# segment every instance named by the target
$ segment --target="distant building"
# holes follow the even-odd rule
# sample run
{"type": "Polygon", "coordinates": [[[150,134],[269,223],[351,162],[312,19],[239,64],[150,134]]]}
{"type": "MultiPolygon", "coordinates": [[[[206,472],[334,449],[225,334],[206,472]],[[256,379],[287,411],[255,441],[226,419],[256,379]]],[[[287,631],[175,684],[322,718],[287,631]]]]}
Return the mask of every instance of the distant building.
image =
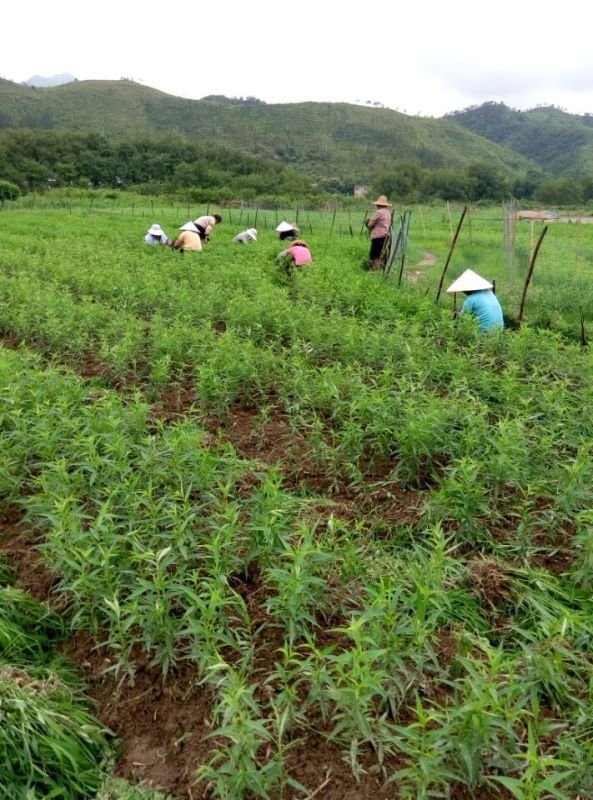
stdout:
{"type": "Polygon", "coordinates": [[[354,197],[364,197],[367,195],[370,188],[368,185],[354,185],[354,197]]]}

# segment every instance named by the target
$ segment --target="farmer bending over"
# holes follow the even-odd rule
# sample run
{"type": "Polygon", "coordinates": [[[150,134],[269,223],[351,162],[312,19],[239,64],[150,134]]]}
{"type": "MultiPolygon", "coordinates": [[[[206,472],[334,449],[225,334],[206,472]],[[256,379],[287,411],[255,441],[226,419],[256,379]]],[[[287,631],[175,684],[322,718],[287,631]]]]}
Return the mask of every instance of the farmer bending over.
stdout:
{"type": "Polygon", "coordinates": [[[293,240],[297,239],[297,235],[299,231],[298,227],[295,223],[291,224],[286,222],[287,221],[283,221],[276,227],[276,231],[280,240],[293,240]]]}
{"type": "Polygon", "coordinates": [[[311,253],[306,243],[302,240],[295,240],[289,247],[278,254],[276,261],[286,268],[289,273],[295,267],[300,267],[305,264],[312,264],[312,258],[311,253]]]}
{"type": "Polygon", "coordinates": [[[183,253],[185,250],[198,252],[202,250],[202,240],[198,228],[194,222],[189,222],[180,227],[180,234],[173,244],[173,248],[180,250],[183,253]]]}
{"type": "Polygon", "coordinates": [[[195,220],[194,223],[198,229],[199,234],[202,241],[209,241],[211,232],[214,226],[221,223],[222,217],[218,214],[213,215],[207,215],[199,217],[195,220]]]}
{"type": "Polygon", "coordinates": [[[172,242],[160,226],[161,225],[154,223],[147,232],[144,238],[145,244],[152,245],[162,245],[171,246],[172,242]]]}
{"type": "Polygon", "coordinates": [[[233,240],[235,243],[246,244],[252,241],[257,241],[257,229],[253,228],[242,231],[236,235],[233,240]]]}
{"type": "Polygon", "coordinates": [[[447,289],[448,293],[462,292],[468,296],[461,309],[462,314],[469,313],[476,318],[481,331],[485,332],[497,327],[502,329],[504,325],[502,307],[492,290],[494,286],[469,268],[447,289]]]}

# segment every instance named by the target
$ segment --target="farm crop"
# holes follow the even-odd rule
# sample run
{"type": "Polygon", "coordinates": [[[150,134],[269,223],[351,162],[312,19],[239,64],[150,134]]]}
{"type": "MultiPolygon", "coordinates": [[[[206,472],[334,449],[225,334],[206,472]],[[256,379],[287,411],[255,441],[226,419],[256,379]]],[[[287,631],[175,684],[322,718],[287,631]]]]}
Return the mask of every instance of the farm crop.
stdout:
{"type": "MultiPolygon", "coordinates": [[[[448,302],[434,306],[440,261],[449,247],[447,215],[427,210],[411,230],[406,263],[414,265],[428,249],[438,258],[417,282],[384,278],[359,269],[368,245],[346,219],[308,215],[315,265],[289,277],[276,268],[271,215],[256,244],[239,248],[223,223],[201,255],[142,247],[146,218],[82,208],[4,210],[0,262],[0,464],[1,501],[44,537],[39,552],[56,577],[54,592],[64,599],[66,623],[7,587],[10,609],[0,639],[13,664],[35,677],[52,666],[47,641],[83,629],[110,654],[108,669],[122,685],[136,680],[140,661],[170,680],[189,664],[195,672],[195,691],[211,695],[209,757],[195,766],[198,791],[220,798],[296,798],[314,791],[300,765],[321,741],[341,755],[361,790],[382,798],[477,797],[495,793],[523,799],[593,797],[593,740],[591,735],[593,423],[591,416],[592,356],[577,343],[576,310],[593,317],[593,301],[587,287],[586,231],[568,225],[550,232],[538,267],[524,327],[482,337],[471,320],[453,321],[448,302]],[[555,330],[541,329],[543,319],[560,321],[555,330]],[[571,247],[579,263],[564,263],[571,247]]],[[[527,265],[529,228],[517,232],[516,263],[505,265],[499,232],[484,209],[457,245],[454,273],[468,266],[495,278],[509,317],[527,265]]],[[[63,796],[133,797],[134,788],[101,783],[109,748],[82,703],[69,733],[94,730],[73,759],[90,786],[63,796]]],[[[28,700],[26,724],[37,717],[28,700]]]]}

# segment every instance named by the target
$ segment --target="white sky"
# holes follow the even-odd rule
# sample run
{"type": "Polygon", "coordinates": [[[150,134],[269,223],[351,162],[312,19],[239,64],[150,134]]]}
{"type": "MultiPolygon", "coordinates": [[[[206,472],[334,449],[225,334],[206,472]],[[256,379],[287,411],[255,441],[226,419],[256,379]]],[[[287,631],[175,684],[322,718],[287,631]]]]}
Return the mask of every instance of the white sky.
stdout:
{"type": "Polygon", "coordinates": [[[591,28],[593,5],[582,0],[570,3],[462,0],[375,0],[368,2],[317,0],[283,3],[266,0],[219,0],[215,2],[104,0],[94,4],[64,0],[32,0],[28,3],[7,1],[2,4],[2,44],[0,48],[0,76],[20,83],[35,74],[46,76],[69,72],[80,80],[127,77],[174,95],[197,99],[209,94],[258,97],[266,102],[317,101],[377,101],[408,114],[437,115],[493,99],[521,109],[552,103],[574,113],[593,112],[593,52],[591,28]]]}

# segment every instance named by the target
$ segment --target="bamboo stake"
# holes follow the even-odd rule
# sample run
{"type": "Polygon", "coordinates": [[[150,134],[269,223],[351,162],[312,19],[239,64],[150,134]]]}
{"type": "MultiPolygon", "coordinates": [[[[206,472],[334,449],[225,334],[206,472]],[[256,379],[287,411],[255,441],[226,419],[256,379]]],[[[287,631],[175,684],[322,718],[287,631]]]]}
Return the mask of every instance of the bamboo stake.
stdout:
{"type": "Polygon", "coordinates": [[[365,211],[363,219],[361,226],[360,234],[358,235],[362,236],[365,228],[367,219],[368,219],[367,214],[369,212],[365,211]]]}
{"type": "Polygon", "coordinates": [[[405,255],[405,251],[402,255],[400,268],[398,280],[398,288],[401,287],[401,283],[404,269],[405,255]]]}
{"type": "Polygon", "coordinates": [[[580,313],[580,317],[581,339],[581,346],[586,348],[587,344],[586,336],[585,332],[584,315],[582,306],[579,307],[580,313]]]}
{"type": "Polygon", "coordinates": [[[438,303],[439,301],[445,276],[453,253],[462,224],[468,208],[466,204],[463,210],[449,249],[449,251],[441,276],[435,302],[438,303]]]}
{"type": "Polygon", "coordinates": [[[397,236],[394,248],[384,269],[383,277],[386,281],[392,269],[392,266],[397,255],[402,238],[403,234],[403,230],[400,226],[397,236]]]}
{"type": "Polygon", "coordinates": [[[336,216],[337,210],[337,204],[334,209],[334,211],[331,224],[329,235],[331,238],[333,230],[336,216]]]}
{"type": "Polygon", "coordinates": [[[548,230],[547,224],[543,229],[540,235],[532,255],[528,271],[523,290],[517,323],[519,327],[522,322],[525,302],[528,288],[530,283],[538,253],[542,242],[548,230]]]}
{"type": "Polygon", "coordinates": [[[450,235],[451,236],[453,235],[452,226],[452,219],[451,212],[450,203],[448,200],[446,204],[447,208],[448,218],[449,223],[450,235]]]}

